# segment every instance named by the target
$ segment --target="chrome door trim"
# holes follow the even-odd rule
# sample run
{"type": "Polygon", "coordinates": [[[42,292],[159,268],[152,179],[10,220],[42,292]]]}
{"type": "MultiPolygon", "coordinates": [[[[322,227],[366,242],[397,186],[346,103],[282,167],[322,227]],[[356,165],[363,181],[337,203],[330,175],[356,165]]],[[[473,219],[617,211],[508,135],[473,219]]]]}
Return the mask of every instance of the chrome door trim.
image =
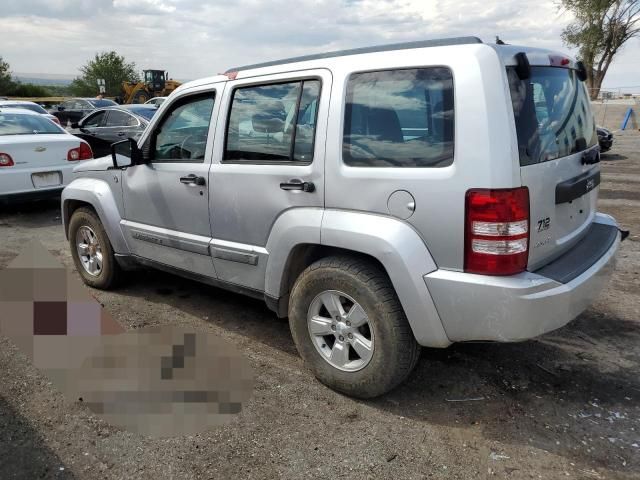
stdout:
{"type": "Polygon", "coordinates": [[[235,262],[248,264],[254,266],[258,264],[258,254],[245,253],[232,250],[224,248],[216,247],[211,246],[211,253],[212,257],[235,262]]]}
{"type": "Polygon", "coordinates": [[[122,220],[121,224],[130,234],[133,239],[158,245],[173,248],[207,256],[210,256],[209,244],[210,238],[203,236],[170,230],[164,228],[147,225],[127,220],[122,220]]]}
{"type": "Polygon", "coordinates": [[[255,266],[258,265],[260,255],[261,256],[268,256],[268,252],[265,248],[256,246],[217,239],[212,239],[210,243],[210,251],[212,257],[239,263],[242,263],[255,266]]]}

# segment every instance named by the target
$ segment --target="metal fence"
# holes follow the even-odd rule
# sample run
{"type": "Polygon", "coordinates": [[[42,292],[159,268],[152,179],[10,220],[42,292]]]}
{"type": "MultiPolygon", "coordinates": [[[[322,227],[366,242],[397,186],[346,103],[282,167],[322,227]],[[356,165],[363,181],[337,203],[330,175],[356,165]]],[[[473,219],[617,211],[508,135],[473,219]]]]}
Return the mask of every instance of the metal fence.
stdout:
{"type": "MultiPolygon", "coordinates": [[[[631,86],[611,88],[604,88],[599,91],[597,98],[599,100],[621,100],[640,101],[640,85],[635,86],[631,86]]],[[[589,89],[592,91],[594,89],[589,89]]]]}

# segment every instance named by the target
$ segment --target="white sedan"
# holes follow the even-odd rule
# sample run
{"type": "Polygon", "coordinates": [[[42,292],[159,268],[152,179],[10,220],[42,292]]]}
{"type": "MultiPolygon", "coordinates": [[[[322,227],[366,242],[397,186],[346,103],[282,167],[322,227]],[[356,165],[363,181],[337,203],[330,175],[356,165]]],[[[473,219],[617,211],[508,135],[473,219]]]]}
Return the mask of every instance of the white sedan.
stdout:
{"type": "Polygon", "coordinates": [[[40,105],[34,102],[29,101],[9,100],[0,100],[0,109],[7,108],[18,108],[22,109],[29,110],[42,115],[54,122],[60,125],[60,120],[55,116],[49,113],[40,105]]]}
{"type": "Polygon", "coordinates": [[[93,153],[88,143],[70,134],[65,130],[42,115],[24,109],[0,107],[0,201],[44,198],[57,195],[71,181],[72,168],[80,161],[93,158],[93,153]]]}

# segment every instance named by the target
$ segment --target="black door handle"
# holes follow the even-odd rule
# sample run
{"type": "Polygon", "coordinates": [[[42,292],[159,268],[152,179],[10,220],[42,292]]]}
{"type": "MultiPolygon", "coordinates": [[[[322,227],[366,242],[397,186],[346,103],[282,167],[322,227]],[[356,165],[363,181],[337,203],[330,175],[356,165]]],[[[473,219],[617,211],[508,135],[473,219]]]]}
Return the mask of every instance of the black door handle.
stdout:
{"type": "Polygon", "coordinates": [[[297,190],[305,192],[310,193],[315,191],[315,186],[313,182],[304,182],[300,180],[294,179],[287,182],[280,183],[280,188],[284,190],[289,191],[297,190]]]}
{"type": "Polygon", "coordinates": [[[190,184],[194,185],[203,186],[207,183],[204,177],[198,176],[194,174],[190,174],[190,175],[184,177],[180,177],[180,182],[184,184],[190,184]]]}
{"type": "Polygon", "coordinates": [[[124,136],[127,134],[124,132],[119,132],[118,131],[117,136],[124,136]]]}

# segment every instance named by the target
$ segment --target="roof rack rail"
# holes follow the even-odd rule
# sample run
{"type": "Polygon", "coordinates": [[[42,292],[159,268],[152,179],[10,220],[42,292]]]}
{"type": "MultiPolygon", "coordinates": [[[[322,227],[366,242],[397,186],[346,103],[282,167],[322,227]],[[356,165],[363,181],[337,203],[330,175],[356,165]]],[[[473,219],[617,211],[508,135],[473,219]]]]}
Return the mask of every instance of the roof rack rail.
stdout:
{"type": "Polygon", "coordinates": [[[470,36],[465,37],[458,37],[428,40],[391,44],[335,51],[296,57],[273,61],[242,66],[229,69],[224,73],[235,72],[252,69],[299,62],[313,60],[361,54],[390,51],[433,47],[459,45],[484,43],[478,37],[470,36]]]}

